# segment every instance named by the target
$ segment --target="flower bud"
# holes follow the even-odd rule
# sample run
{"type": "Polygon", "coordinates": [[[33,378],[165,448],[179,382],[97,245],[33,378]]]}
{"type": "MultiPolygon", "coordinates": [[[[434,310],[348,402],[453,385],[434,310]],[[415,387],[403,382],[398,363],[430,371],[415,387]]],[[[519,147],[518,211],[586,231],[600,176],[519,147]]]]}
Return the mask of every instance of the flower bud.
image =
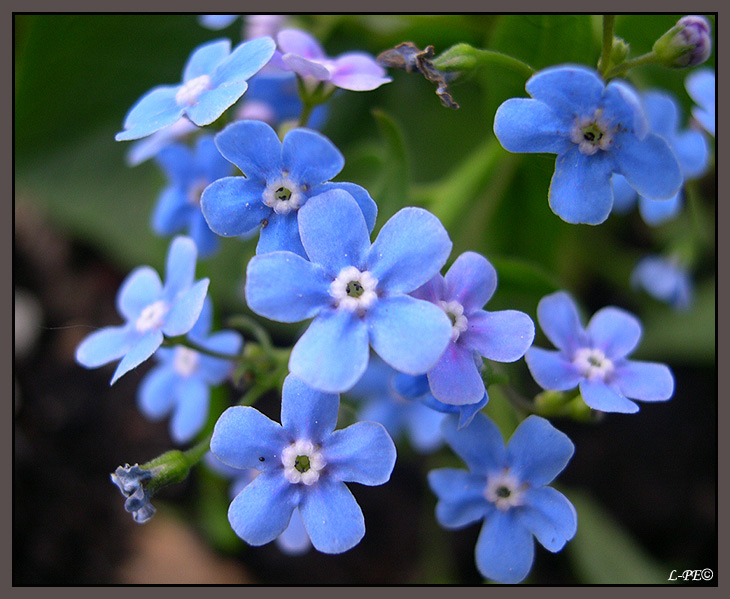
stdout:
{"type": "Polygon", "coordinates": [[[653,49],[661,64],[669,67],[680,68],[696,66],[705,62],[711,53],[712,45],[709,22],[703,16],[690,15],[681,18],[674,26],[655,42],[653,49]]]}

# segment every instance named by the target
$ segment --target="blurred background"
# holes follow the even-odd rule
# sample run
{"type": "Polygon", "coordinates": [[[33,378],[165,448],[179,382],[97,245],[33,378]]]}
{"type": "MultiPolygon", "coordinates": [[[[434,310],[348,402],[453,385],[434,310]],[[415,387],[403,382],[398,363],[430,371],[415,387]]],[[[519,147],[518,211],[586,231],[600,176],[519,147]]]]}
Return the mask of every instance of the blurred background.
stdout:
{"type": "MultiPolygon", "coordinates": [[[[438,527],[433,517],[435,500],[424,479],[429,469],[456,462],[447,450],[423,457],[403,442],[391,482],[381,488],[351,487],[366,516],[367,534],[359,546],[337,557],[310,552],[296,558],[282,554],[274,543],[255,549],[238,540],[227,525],[227,484],[201,467],[185,482],[164,489],[153,501],[159,511],[147,525],[134,524],[108,474],[121,464],[146,461],[172,447],[167,423],[144,420],[134,404],[137,387],[152,361],[142,365],[110,388],[111,367],[85,371],[72,359],[77,344],[95,328],[121,323],[113,299],[128,271],[145,263],[162,272],[168,241],[154,235],[148,221],[166,179],[153,160],[128,167],[129,142],[113,141],[130,106],[152,86],[177,83],[190,52],[199,44],[225,36],[239,43],[242,20],[216,32],[202,27],[195,14],[172,15],[15,15],[15,209],[13,265],[15,296],[13,579],[15,585],[138,583],[388,584],[431,583],[481,584],[472,556],[479,526],[452,533],[438,527]]],[[[379,205],[378,228],[403,205],[422,205],[440,216],[455,243],[451,260],[467,249],[482,253],[498,268],[499,288],[488,309],[521,309],[535,320],[539,298],[560,288],[570,291],[588,317],[606,304],[619,306],[639,316],[645,332],[635,358],[669,363],[676,377],[676,395],[667,403],[643,404],[638,415],[607,415],[599,422],[552,420],[576,445],[576,454],[557,483],[578,509],[579,532],[560,554],[538,548],[528,583],[659,584],[674,570],[717,568],[717,400],[715,271],[716,178],[714,164],[694,186],[695,197],[678,218],[658,227],[648,227],[637,212],[612,216],[599,227],[568,225],[550,211],[546,197],[555,156],[507,154],[491,133],[495,109],[507,98],[525,95],[522,75],[497,66],[452,81],[449,88],[460,109],[443,108],[432,85],[421,76],[391,69],[393,82],[371,92],[339,92],[321,129],[346,156],[346,167],[337,179],[365,186],[379,205]],[[694,301],[689,311],[677,311],[628,285],[631,271],[640,257],[682,244],[694,247],[694,301]]],[[[331,56],[358,49],[375,55],[404,41],[433,46],[437,55],[458,41],[502,51],[539,68],[566,62],[595,66],[600,53],[601,19],[587,15],[293,15],[288,24],[316,35],[331,56]]],[[[255,249],[254,240],[224,240],[221,253],[199,263],[197,275],[211,277],[210,293],[220,317],[247,311],[241,293],[245,266],[255,249]]],[[[644,53],[681,15],[618,15],[615,33],[631,44],[631,57],[644,53]]],[[[683,109],[682,125],[686,127],[692,103],[683,85],[688,71],[648,66],[631,72],[630,81],[641,90],[658,87],[673,93],[683,109]]],[[[539,391],[522,360],[503,369],[528,398],[539,391]]],[[[264,322],[279,345],[291,345],[300,329],[264,322]]],[[[504,424],[506,399],[492,388],[487,413],[504,424]]],[[[278,396],[264,397],[256,407],[278,420],[278,396]]],[[[235,401],[235,389],[216,394],[217,409],[235,401]]],[[[538,328],[535,345],[550,346],[538,328]]]]}

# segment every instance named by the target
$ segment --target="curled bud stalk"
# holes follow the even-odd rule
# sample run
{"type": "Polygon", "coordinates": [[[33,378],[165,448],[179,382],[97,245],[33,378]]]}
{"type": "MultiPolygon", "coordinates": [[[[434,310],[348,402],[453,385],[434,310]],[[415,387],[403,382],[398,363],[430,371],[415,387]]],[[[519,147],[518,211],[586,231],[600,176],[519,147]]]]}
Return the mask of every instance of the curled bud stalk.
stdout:
{"type": "Polygon", "coordinates": [[[703,63],[709,58],[712,48],[710,25],[706,18],[696,15],[688,15],[680,19],[677,24],[656,41],[653,47],[653,52],[661,64],[674,68],[682,68],[696,66],[703,63]]]}

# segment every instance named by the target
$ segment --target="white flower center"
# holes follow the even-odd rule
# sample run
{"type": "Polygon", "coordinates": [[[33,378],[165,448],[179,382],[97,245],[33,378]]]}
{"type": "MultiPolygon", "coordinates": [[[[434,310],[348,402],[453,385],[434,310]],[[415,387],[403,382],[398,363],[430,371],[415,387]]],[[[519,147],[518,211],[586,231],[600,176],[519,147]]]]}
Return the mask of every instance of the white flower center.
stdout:
{"type": "Polygon", "coordinates": [[[209,75],[202,75],[190,80],[182,85],[175,95],[175,99],[178,106],[190,106],[196,103],[201,94],[210,88],[211,79],[209,75]]]}
{"type": "Polygon", "coordinates": [[[326,464],[321,452],[309,441],[299,440],[282,450],[281,458],[284,469],[284,475],[289,482],[293,484],[302,483],[308,486],[312,485],[319,479],[321,471],[326,464]]]}
{"type": "Polygon", "coordinates": [[[451,301],[447,302],[442,300],[438,303],[450,319],[452,324],[451,340],[455,342],[463,332],[467,330],[468,326],[468,321],[464,314],[464,308],[458,301],[451,301]]]}
{"type": "Polygon", "coordinates": [[[199,207],[202,193],[209,183],[207,179],[201,178],[193,182],[193,184],[188,188],[187,199],[189,204],[194,207],[199,207]]]}
{"type": "Polygon", "coordinates": [[[200,357],[198,352],[189,348],[180,346],[176,348],[173,361],[174,370],[183,377],[189,377],[197,371],[200,357]]]}
{"type": "Polygon", "coordinates": [[[583,376],[590,380],[600,379],[605,381],[614,372],[614,366],[612,361],[605,356],[604,352],[598,349],[586,348],[581,348],[575,352],[572,363],[576,366],[583,376]]]}
{"type": "Polygon", "coordinates": [[[578,117],[571,131],[571,141],[579,145],[579,149],[581,153],[591,156],[598,152],[598,150],[606,150],[610,148],[613,140],[613,133],[607,123],[602,117],[602,112],[599,108],[592,117],[578,117]]]}
{"type": "Polygon", "coordinates": [[[355,266],[349,266],[340,271],[337,277],[330,285],[330,294],[335,300],[337,307],[343,308],[351,311],[367,309],[378,297],[376,291],[378,280],[368,271],[361,272],[355,266]]]}
{"type": "Polygon", "coordinates": [[[504,511],[516,506],[522,505],[525,485],[521,483],[519,479],[510,473],[507,468],[501,472],[490,474],[487,479],[487,484],[484,491],[484,495],[488,501],[492,502],[499,509],[504,511]]]}
{"type": "Polygon", "coordinates": [[[146,332],[153,329],[161,327],[164,321],[164,319],[170,307],[162,300],[159,300],[145,307],[142,311],[136,322],[136,329],[140,332],[146,332]]]}
{"type": "Polygon", "coordinates": [[[286,214],[293,210],[297,209],[303,204],[306,199],[303,188],[285,176],[268,184],[263,194],[263,200],[264,204],[270,207],[278,214],[286,214]]]}

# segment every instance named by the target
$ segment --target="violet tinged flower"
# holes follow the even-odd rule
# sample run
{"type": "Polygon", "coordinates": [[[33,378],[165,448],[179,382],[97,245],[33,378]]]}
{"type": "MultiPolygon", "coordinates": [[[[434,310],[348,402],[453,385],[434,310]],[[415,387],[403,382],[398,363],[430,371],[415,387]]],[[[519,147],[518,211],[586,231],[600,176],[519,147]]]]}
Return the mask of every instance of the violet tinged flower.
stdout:
{"type": "Polygon", "coordinates": [[[119,466],[114,473],[110,475],[112,481],[120,490],[122,494],[126,499],[124,507],[127,512],[132,514],[134,521],[141,524],[147,522],[154,514],[156,510],[150,503],[150,493],[145,487],[143,483],[153,478],[153,473],[149,470],[140,468],[139,465],[129,466],[128,464],[123,467],[119,466]]]}
{"type": "Polygon", "coordinates": [[[219,152],[214,143],[213,136],[207,135],[198,138],[195,148],[191,149],[181,144],[170,145],[159,152],[156,159],[168,178],[168,186],[161,192],[152,217],[152,227],[158,235],[170,235],[185,230],[195,242],[201,257],[209,256],[218,249],[218,236],[211,231],[203,215],[200,205],[200,200],[203,190],[211,183],[232,173],[233,167],[219,152]]]}
{"type": "Polygon", "coordinates": [[[382,425],[374,422],[358,422],[344,429],[335,431],[339,405],[339,396],[313,390],[292,374],[285,380],[282,392],[281,426],[253,408],[238,406],[227,409],[216,423],[211,441],[211,452],[223,463],[238,469],[256,468],[262,472],[235,497],[228,511],[229,522],[238,536],[248,543],[256,546],[266,544],[281,535],[290,524],[293,511],[298,507],[305,528],[315,549],[325,553],[343,553],[358,544],[365,532],[364,518],[361,510],[345,483],[352,482],[373,486],[384,484],[389,480],[396,458],[395,446],[382,425]]]}
{"type": "Polygon", "coordinates": [[[300,210],[311,197],[332,189],[344,190],[354,197],[366,221],[368,231],[372,231],[376,218],[377,206],[365,189],[352,183],[329,183],[330,179],[337,175],[344,166],[344,158],[336,147],[326,138],[315,131],[300,128],[289,131],[281,142],[272,127],[261,121],[240,121],[230,125],[215,137],[217,147],[225,158],[240,168],[245,177],[228,177],[218,180],[205,189],[201,200],[203,213],[211,229],[220,236],[234,236],[243,234],[262,226],[257,249],[258,254],[279,250],[287,250],[306,257],[300,236],[298,224],[300,210]]]}
{"type": "Polygon", "coordinates": [[[495,116],[494,131],[501,144],[510,152],[557,153],[556,165],[549,191],[549,203],[552,210],[565,221],[571,223],[599,224],[609,216],[613,202],[611,175],[617,173],[624,175],[631,186],[643,196],[653,199],[668,199],[677,193],[682,181],[677,161],[667,144],[660,136],[650,132],[637,96],[626,83],[614,80],[606,85],[595,71],[579,66],[559,66],[540,71],[528,80],[525,88],[533,98],[512,98],[501,104],[495,116]]]}
{"type": "Polygon", "coordinates": [[[111,380],[111,385],[121,376],[147,359],[160,347],[165,336],[174,337],[188,333],[197,321],[202,310],[209,283],[208,279],[194,280],[197,249],[191,238],[177,237],[171,243],[166,262],[166,280],[164,287],[156,271],[148,266],[139,267],[130,273],[121,286],[117,295],[117,310],[127,322],[121,326],[105,327],[87,336],[76,349],[76,362],[87,368],[95,368],[122,358],[111,380]]]}
{"type": "Polygon", "coordinates": [[[641,325],[633,315],[615,307],[607,307],[600,310],[593,316],[585,329],[581,325],[576,305],[566,292],[557,292],[542,299],[538,305],[538,319],[546,336],[559,349],[555,351],[532,347],[524,357],[535,381],[546,390],[566,391],[579,386],[581,395],[586,404],[593,409],[604,412],[634,413],[640,409],[632,400],[649,401],[662,401],[670,399],[674,390],[674,380],[670,369],[665,364],[628,360],[627,357],[637,345],[641,335],[641,325]]]}
{"type": "Polygon", "coordinates": [[[191,55],[185,67],[182,84],[158,86],[141,97],[126,116],[123,131],[115,135],[118,141],[142,138],[175,123],[183,115],[198,126],[209,125],[216,120],[243,95],[247,88],[247,80],[262,68],[271,58],[275,49],[274,40],[264,37],[244,42],[230,52],[230,41],[226,39],[214,41],[198,47],[191,55]]]}
{"type": "Polygon", "coordinates": [[[631,275],[631,283],[634,288],[642,289],[658,300],[666,303],[678,310],[685,310],[689,308],[693,299],[693,288],[688,271],[678,260],[656,256],[647,256],[638,262],[631,275]]]}
{"type": "Polygon", "coordinates": [[[482,576],[500,583],[517,583],[523,580],[531,569],[534,558],[534,538],[549,551],[558,552],[575,535],[577,528],[577,515],[574,507],[564,495],[547,485],[564,469],[574,452],[574,446],[567,436],[553,427],[547,420],[533,415],[524,420],[515,431],[506,447],[496,424],[480,413],[467,428],[457,430],[455,420],[447,419],[442,430],[448,443],[470,470],[446,468],[431,471],[428,475],[429,485],[438,498],[435,517],[444,528],[459,529],[483,520],[475,551],[476,565],[482,576]]]}
{"type": "MultiPolygon", "coordinates": [[[[145,375],[138,390],[138,405],[143,414],[153,420],[159,420],[172,412],[170,427],[171,436],[176,443],[184,443],[193,439],[204,427],[208,417],[210,398],[210,387],[222,384],[233,371],[233,361],[206,355],[181,344],[171,348],[160,348],[155,356],[159,363],[145,375]]],[[[212,304],[207,300],[198,320],[188,334],[188,338],[196,344],[212,352],[234,356],[241,351],[242,337],[236,331],[218,331],[211,334],[212,318],[212,304]]]]}
{"type": "Polygon", "coordinates": [[[451,338],[451,324],[444,311],[429,302],[407,295],[432,278],[445,263],[452,246],[446,230],[434,215],[420,208],[404,208],[394,215],[382,228],[376,240],[371,244],[365,219],[356,201],[342,189],[333,189],[308,200],[299,213],[299,232],[309,261],[292,252],[280,251],[256,255],[248,264],[245,292],[248,305],[256,314],[281,322],[294,322],[315,318],[293,348],[289,363],[290,371],[314,388],[330,392],[341,392],[352,388],[366,370],[369,360],[369,345],[391,367],[409,374],[423,374],[435,365],[451,338]]]}
{"type": "Polygon", "coordinates": [[[660,63],[667,67],[682,68],[696,66],[705,62],[711,54],[712,44],[710,25],[706,18],[698,15],[688,15],[679,19],[676,25],[658,39],[653,46],[653,52],[660,59],[660,63]]]}
{"type": "Polygon", "coordinates": [[[483,399],[486,389],[481,374],[482,357],[501,362],[512,362],[520,359],[531,345],[535,334],[534,324],[527,314],[513,310],[489,312],[482,309],[495,292],[497,284],[497,273],[485,257],[473,252],[465,252],[457,258],[445,276],[438,274],[427,283],[413,292],[412,296],[428,301],[441,308],[452,322],[451,340],[446,350],[434,367],[427,372],[431,391],[436,399],[446,404],[461,405],[476,403],[483,399]]]}
{"type": "Polygon", "coordinates": [[[685,86],[690,96],[698,106],[693,107],[692,114],[699,124],[712,135],[715,136],[715,130],[716,112],[715,108],[716,100],[716,84],[714,71],[710,69],[700,69],[690,74],[685,80],[685,86]]]}
{"type": "Polygon", "coordinates": [[[315,38],[304,32],[292,29],[284,29],[277,34],[276,38],[281,55],[277,65],[283,68],[293,71],[303,78],[326,82],[336,87],[354,91],[365,91],[372,90],[392,80],[372,56],[361,52],[349,52],[334,58],[328,57],[315,38]]]}

